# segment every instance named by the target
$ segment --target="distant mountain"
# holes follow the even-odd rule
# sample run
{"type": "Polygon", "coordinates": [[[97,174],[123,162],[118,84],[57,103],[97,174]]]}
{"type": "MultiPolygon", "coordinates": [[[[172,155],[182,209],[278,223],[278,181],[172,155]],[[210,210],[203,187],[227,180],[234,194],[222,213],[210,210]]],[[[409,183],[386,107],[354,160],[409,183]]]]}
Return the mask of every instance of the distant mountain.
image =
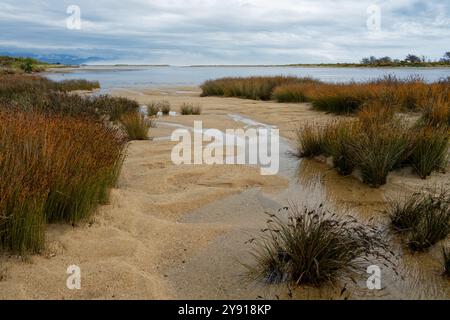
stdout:
{"type": "Polygon", "coordinates": [[[66,54],[42,54],[27,52],[16,52],[0,51],[0,56],[23,57],[28,57],[36,59],[45,62],[49,63],[54,64],[77,65],[102,61],[104,61],[104,59],[100,57],[93,56],[84,58],[82,57],[66,54]]]}

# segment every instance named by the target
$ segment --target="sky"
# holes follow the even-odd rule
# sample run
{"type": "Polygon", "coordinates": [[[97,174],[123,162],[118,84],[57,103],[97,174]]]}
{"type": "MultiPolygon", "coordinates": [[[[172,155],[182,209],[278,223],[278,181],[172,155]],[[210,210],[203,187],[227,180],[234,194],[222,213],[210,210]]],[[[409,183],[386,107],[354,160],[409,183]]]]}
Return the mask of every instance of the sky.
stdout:
{"type": "Polygon", "coordinates": [[[340,0],[171,0],[45,0],[0,0],[0,54],[31,54],[45,58],[61,59],[65,56],[82,62],[100,64],[160,64],[183,65],[210,64],[272,64],[358,62],[365,56],[388,56],[400,58],[412,53],[434,60],[442,57],[445,52],[450,51],[450,0],[421,1],[417,0],[340,0]],[[71,5],[78,6],[80,13],[79,21],[76,12],[68,9],[71,5]]]}

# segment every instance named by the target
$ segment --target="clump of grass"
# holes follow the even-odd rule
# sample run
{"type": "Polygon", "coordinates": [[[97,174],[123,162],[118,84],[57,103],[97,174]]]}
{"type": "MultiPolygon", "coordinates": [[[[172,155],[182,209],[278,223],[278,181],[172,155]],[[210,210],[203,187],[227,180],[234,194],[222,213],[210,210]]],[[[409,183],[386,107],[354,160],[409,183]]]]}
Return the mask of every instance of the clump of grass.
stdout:
{"type": "Polygon", "coordinates": [[[427,103],[423,108],[423,114],[419,122],[429,126],[442,126],[446,127],[450,126],[450,95],[439,94],[431,96],[427,103]]]}
{"type": "Polygon", "coordinates": [[[389,101],[382,99],[377,100],[373,100],[364,104],[361,108],[357,113],[358,119],[363,127],[371,127],[388,123],[390,123],[393,121],[395,113],[395,108],[391,105],[389,101]]]}
{"type": "Polygon", "coordinates": [[[159,110],[161,111],[163,115],[167,115],[169,114],[171,110],[171,106],[169,102],[164,100],[158,103],[159,110]]]}
{"type": "Polygon", "coordinates": [[[180,108],[180,113],[183,115],[200,115],[202,110],[200,105],[195,105],[192,103],[183,103],[180,108]]]}
{"type": "Polygon", "coordinates": [[[361,128],[359,124],[352,121],[341,121],[330,125],[325,132],[324,152],[333,157],[333,162],[336,169],[341,175],[350,175],[353,171],[356,165],[352,147],[355,143],[355,140],[360,133],[361,128]]]}
{"type": "Polygon", "coordinates": [[[118,130],[101,122],[85,118],[81,119],[64,116],[54,116],[19,111],[7,112],[3,110],[0,115],[0,187],[0,247],[14,251],[37,251],[42,248],[46,223],[65,221],[73,223],[90,215],[99,203],[107,201],[109,188],[115,183],[121,167],[125,142],[118,130]]]}
{"type": "Polygon", "coordinates": [[[255,248],[252,254],[256,260],[255,265],[247,266],[250,279],[267,281],[271,283],[289,282],[297,285],[301,284],[320,285],[327,282],[332,282],[343,276],[352,277],[364,270],[362,266],[367,258],[375,256],[389,258],[382,253],[387,249],[381,233],[375,228],[358,223],[354,218],[348,216],[340,217],[336,214],[327,212],[322,206],[314,209],[305,208],[301,210],[292,205],[286,219],[271,215],[264,235],[257,239],[255,248]]]}
{"type": "Polygon", "coordinates": [[[160,110],[159,105],[159,104],[155,102],[151,102],[147,107],[147,114],[149,117],[153,117],[157,115],[160,110]]]}
{"type": "Polygon", "coordinates": [[[223,78],[215,80],[211,80],[207,81],[201,85],[202,92],[201,96],[213,96],[236,97],[257,100],[270,100],[272,96],[274,88],[278,86],[290,83],[297,83],[305,81],[304,78],[277,76],[271,77],[260,77],[238,78],[223,78]]]}
{"type": "Polygon", "coordinates": [[[321,82],[317,80],[308,78],[304,78],[302,82],[294,83],[287,84],[276,87],[273,92],[272,98],[278,102],[295,102],[299,103],[304,102],[308,102],[311,100],[311,96],[310,92],[321,82]]]}
{"type": "Polygon", "coordinates": [[[444,268],[444,274],[448,276],[450,276],[450,248],[447,248],[443,247],[442,250],[443,259],[444,263],[443,262],[444,268]]]}
{"type": "Polygon", "coordinates": [[[448,149],[449,137],[447,128],[438,128],[427,126],[428,127],[421,128],[414,136],[412,151],[408,161],[423,180],[433,172],[433,171],[445,169],[448,159],[448,149]]]}
{"type": "Polygon", "coordinates": [[[325,152],[325,148],[326,126],[324,127],[317,123],[306,123],[298,127],[296,131],[297,145],[297,154],[301,157],[311,158],[322,154],[325,152]]]}
{"type": "Polygon", "coordinates": [[[391,201],[387,212],[395,229],[401,232],[409,234],[408,243],[409,247],[413,250],[418,251],[424,250],[446,237],[450,232],[450,197],[446,188],[439,191],[433,191],[422,193],[415,193],[411,196],[401,201],[391,201]]]}
{"type": "Polygon", "coordinates": [[[99,89],[100,85],[98,81],[90,81],[82,79],[76,79],[74,80],[65,80],[58,82],[55,83],[55,89],[62,91],[69,91],[82,90],[91,91],[95,89],[99,89]]]}
{"type": "Polygon", "coordinates": [[[409,143],[409,139],[405,132],[398,128],[392,127],[389,129],[385,128],[375,133],[368,131],[362,131],[362,133],[354,143],[352,148],[357,165],[361,172],[363,182],[373,187],[377,187],[386,184],[388,173],[391,171],[403,160],[404,152],[409,143]]]}
{"type": "Polygon", "coordinates": [[[144,115],[136,112],[132,112],[134,113],[129,113],[122,116],[120,120],[127,133],[129,140],[148,140],[148,131],[150,127],[150,123],[146,120],[144,115]]]}

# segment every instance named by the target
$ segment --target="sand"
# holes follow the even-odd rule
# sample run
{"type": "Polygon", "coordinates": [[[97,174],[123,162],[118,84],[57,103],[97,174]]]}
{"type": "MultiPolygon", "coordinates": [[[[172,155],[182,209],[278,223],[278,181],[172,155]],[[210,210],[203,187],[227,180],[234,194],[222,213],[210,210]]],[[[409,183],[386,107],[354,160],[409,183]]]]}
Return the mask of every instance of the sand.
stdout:
{"type": "MultiPolygon", "coordinates": [[[[165,99],[171,103],[173,110],[178,111],[183,101],[202,105],[202,116],[161,117],[150,131],[151,141],[136,141],[129,144],[126,158],[117,187],[111,191],[110,203],[100,207],[90,219],[75,226],[63,225],[49,225],[47,232],[46,249],[40,254],[25,257],[13,256],[0,256],[0,299],[222,299],[289,298],[286,288],[252,283],[246,280],[242,263],[251,263],[247,241],[265,226],[265,212],[274,212],[289,201],[329,203],[333,207],[353,211],[362,219],[376,218],[384,222],[379,210],[384,208],[385,200],[403,192],[414,192],[434,183],[450,185],[450,174],[436,173],[426,180],[421,180],[406,170],[390,174],[387,185],[379,189],[371,189],[354,177],[341,177],[321,161],[302,161],[300,175],[296,177],[298,160],[283,156],[287,164],[278,176],[261,176],[258,168],[240,165],[188,165],[174,166],[169,157],[174,143],[167,140],[174,128],[165,123],[170,122],[192,127],[194,120],[203,120],[203,127],[220,129],[243,128],[245,124],[232,119],[229,114],[239,114],[260,122],[278,126],[287,146],[291,144],[298,121],[327,121],[335,117],[314,111],[306,104],[285,104],[229,98],[199,97],[199,88],[135,89],[116,90],[113,94],[136,99],[142,104],[165,99]],[[66,286],[66,270],[69,265],[78,265],[81,269],[81,290],[69,290],[66,286]]],[[[439,249],[437,245],[430,253],[406,256],[402,262],[405,274],[413,275],[422,281],[407,280],[400,284],[391,274],[387,274],[386,287],[379,292],[368,292],[360,282],[343,296],[339,294],[343,284],[322,289],[304,288],[293,293],[293,298],[400,298],[423,297],[450,298],[449,284],[440,277],[439,249]]]]}

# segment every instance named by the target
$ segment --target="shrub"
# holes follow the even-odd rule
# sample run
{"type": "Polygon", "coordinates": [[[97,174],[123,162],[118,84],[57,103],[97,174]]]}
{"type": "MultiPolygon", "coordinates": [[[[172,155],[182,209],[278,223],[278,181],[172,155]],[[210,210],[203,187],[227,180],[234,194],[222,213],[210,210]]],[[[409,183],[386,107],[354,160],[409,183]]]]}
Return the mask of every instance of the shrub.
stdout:
{"type": "Polygon", "coordinates": [[[425,179],[428,176],[435,170],[445,169],[447,162],[449,136],[446,128],[441,128],[426,127],[419,129],[418,133],[414,135],[413,146],[412,152],[408,160],[408,161],[421,178],[425,179]]]}
{"type": "Polygon", "coordinates": [[[133,113],[129,113],[122,116],[120,120],[125,129],[130,140],[148,140],[148,131],[150,127],[150,123],[146,120],[144,115],[139,113],[135,112],[133,113]]]}
{"type": "Polygon", "coordinates": [[[358,223],[355,219],[347,216],[340,217],[336,214],[329,213],[321,206],[315,209],[308,209],[300,210],[292,205],[286,220],[271,214],[265,234],[256,240],[256,245],[252,254],[256,261],[255,265],[247,266],[250,279],[268,281],[272,283],[289,282],[297,285],[302,284],[320,285],[326,282],[332,282],[342,276],[353,276],[361,271],[364,260],[370,256],[385,257],[382,253],[386,248],[381,232],[375,228],[358,223]]]}
{"type": "Polygon", "coordinates": [[[100,122],[92,120],[21,112],[9,112],[1,111],[0,117],[0,188],[0,246],[13,251],[37,251],[43,246],[45,222],[67,221],[73,223],[90,215],[97,205],[107,200],[109,188],[116,182],[122,162],[125,143],[119,131],[100,122]]]}

